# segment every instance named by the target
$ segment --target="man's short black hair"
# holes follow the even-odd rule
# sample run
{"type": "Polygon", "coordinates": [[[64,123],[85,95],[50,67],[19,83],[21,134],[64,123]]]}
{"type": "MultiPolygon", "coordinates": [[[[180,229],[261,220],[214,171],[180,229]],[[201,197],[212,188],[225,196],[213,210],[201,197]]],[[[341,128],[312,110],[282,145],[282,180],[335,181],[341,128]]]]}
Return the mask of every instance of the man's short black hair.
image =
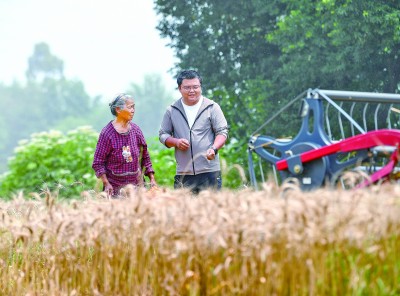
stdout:
{"type": "Polygon", "coordinates": [[[177,83],[179,88],[181,85],[183,80],[186,79],[191,79],[198,78],[200,82],[200,85],[202,85],[202,79],[200,75],[197,71],[193,70],[185,70],[181,71],[177,78],[177,83]]]}

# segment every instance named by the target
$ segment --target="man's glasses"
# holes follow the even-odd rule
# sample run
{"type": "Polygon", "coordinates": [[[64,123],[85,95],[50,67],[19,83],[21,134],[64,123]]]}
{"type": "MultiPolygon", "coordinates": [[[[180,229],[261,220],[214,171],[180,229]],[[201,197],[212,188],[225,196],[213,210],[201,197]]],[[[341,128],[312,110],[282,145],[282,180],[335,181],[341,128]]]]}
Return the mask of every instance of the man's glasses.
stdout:
{"type": "Polygon", "coordinates": [[[182,86],[182,89],[186,91],[194,90],[195,91],[199,90],[201,87],[200,85],[195,85],[193,86],[182,86]]]}

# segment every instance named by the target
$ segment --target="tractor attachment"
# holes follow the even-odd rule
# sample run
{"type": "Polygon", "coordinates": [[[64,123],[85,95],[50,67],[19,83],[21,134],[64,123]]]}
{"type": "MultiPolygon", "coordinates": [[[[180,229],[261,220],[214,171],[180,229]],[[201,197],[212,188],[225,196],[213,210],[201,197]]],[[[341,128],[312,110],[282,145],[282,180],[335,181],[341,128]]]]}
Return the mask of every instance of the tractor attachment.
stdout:
{"type": "Polygon", "coordinates": [[[307,190],[315,189],[324,185],[345,186],[342,177],[347,171],[355,171],[362,172],[365,178],[352,187],[361,188],[381,180],[395,179],[397,175],[397,165],[399,158],[400,132],[399,128],[400,122],[400,95],[396,94],[309,89],[301,94],[276,113],[251,135],[248,145],[249,173],[252,184],[257,190],[259,181],[265,182],[265,173],[272,173],[278,185],[284,181],[297,179],[302,189],[307,190]],[[266,127],[271,135],[261,135],[257,132],[266,127]],[[293,130],[298,132],[293,136],[293,130]],[[254,165],[258,159],[258,166],[254,165]]]}

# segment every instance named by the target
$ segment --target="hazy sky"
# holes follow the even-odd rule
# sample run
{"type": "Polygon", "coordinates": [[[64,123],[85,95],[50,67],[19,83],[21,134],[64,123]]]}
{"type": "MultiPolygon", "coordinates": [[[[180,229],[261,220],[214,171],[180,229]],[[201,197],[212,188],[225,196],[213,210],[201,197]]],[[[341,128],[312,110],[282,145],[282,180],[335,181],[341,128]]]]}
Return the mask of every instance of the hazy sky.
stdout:
{"type": "Polygon", "coordinates": [[[168,72],[175,60],[171,49],[166,46],[169,40],[161,39],[156,28],[158,17],[153,10],[153,0],[0,0],[0,81],[8,85],[14,80],[24,82],[28,58],[32,55],[35,43],[44,42],[48,44],[52,54],[64,61],[64,74],[69,79],[77,78],[83,82],[90,96],[101,95],[107,99],[117,93],[125,90],[131,82],[142,84],[144,74],[153,73],[160,73],[163,77],[165,85],[173,90],[176,86],[172,77],[168,72]]]}

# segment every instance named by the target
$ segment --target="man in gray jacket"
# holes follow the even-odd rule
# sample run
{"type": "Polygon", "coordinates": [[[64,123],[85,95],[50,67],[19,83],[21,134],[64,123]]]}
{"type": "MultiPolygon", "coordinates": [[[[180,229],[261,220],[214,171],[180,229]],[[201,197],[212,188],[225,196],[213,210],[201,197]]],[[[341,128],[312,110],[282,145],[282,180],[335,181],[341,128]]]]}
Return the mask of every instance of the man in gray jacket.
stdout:
{"type": "Polygon", "coordinates": [[[224,115],[219,105],[214,101],[202,96],[202,79],[198,72],[191,70],[184,70],[178,76],[177,80],[178,88],[182,96],[175,103],[168,107],[164,115],[159,133],[160,142],[169,148],[175,146],[175,157],[177,164],[176,174],[174,180],[174,188],[189,187],[195,194],[205,188],[209,188],[220,189],[222,184],[220,162],[218,154],[218,150],[224,145],[228,136],[228,125],[224,115]]]}

